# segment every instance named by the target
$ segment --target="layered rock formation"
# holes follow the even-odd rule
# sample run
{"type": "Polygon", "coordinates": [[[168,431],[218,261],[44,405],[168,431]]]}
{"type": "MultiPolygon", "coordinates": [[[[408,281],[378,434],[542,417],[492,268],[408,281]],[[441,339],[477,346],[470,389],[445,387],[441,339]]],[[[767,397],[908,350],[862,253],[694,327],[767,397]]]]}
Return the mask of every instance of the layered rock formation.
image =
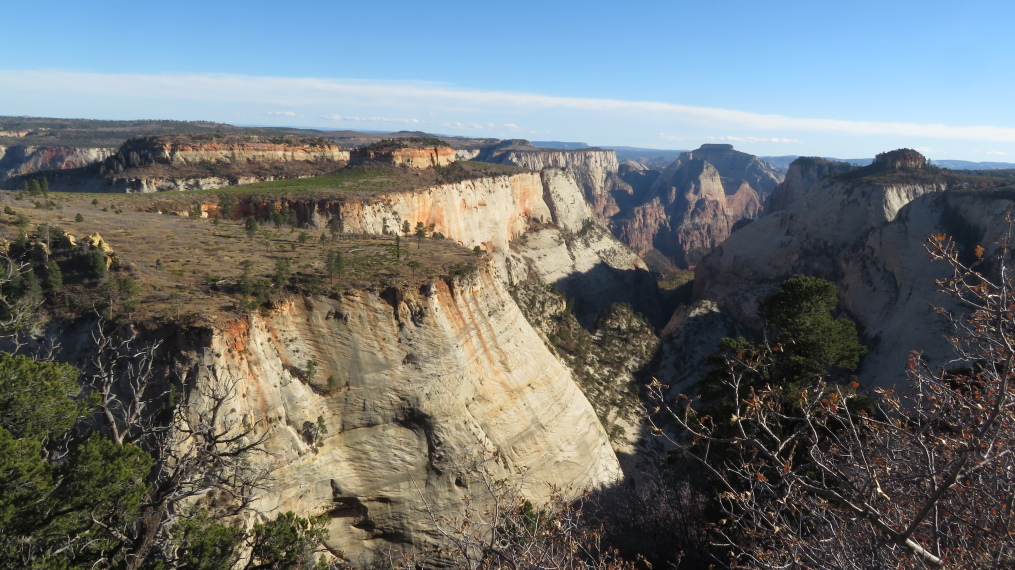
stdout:
{"type": "Polygon", "coordinates": [[[263,315],[252,314],[188,336],[194,344],[176,347],[188,382],[231,393],[228,421],[267,431],[274,479],[253,506],[263,514],[293,510],[304,515],[329,514],[329,547],[362,564],[374,547],[418,546],[440,540],[430,515],[453,517],[461,512],[467,496],[479,507],[487,497],[469,469],[482,461],[492,477],[514,481],[533,502],[547,499],[555,486],[571,493],[608,484],[620,477],[618,463],[594,411],[569,374],[526,321],[489,265],[473,276],[433,282],[417,290],[349,291],[336,298],[315,297],[296,299],[263,315]],[[316,371],[312,379],[303,374],[312,360],[316,371]]]}
{"type": "Polygon", "coordinates": [[[43,171],[75,169],[98,163],[115,154],[116,149],[107,148],[46,147],[17,145],[6,147],[0,146],[0,183],[11,178],[43,171]]]}
{"type": "MultiPolygon", "coordinates": [[[[413,229],[419,223],[468,247],[476,246],[493,255],[498,272],[506,283],[513,284],[529,279],[556,285],[565,294],[578,300],[578,312],[583,324],[589,325],[602,310],[614,302],[628,302],[658,325],[663,325],[656,286],[643,261],[608,231],[595,217],[578,187],[566,172],[556,169],[470,180],[436,186],[413,192],[396,192],[349,200],[288,201],[284,206],[298,212],[302,219],[318,227],[326,227],[334,217],[342,232],[381,234],[385,228],[399,228],[406,220],[413,229]]],[[[241,208],[280,208],[281,204],[245,203],[241,208]]]]}
{"type": "Polygon", "coordinates": [[[194,356],[199,381],[237,385],[236,415],[244,422],[267,417],[280,464],[276,486],[257,503],[258,510],[331,514],[329,546],[358,559],[374,548],[439,542],[430,516],[456,516],[466,497],[483,501],[468,470],[474,461],[497,457],[486,464],[494,477],[523,482],[526,496],[536,501],[548,498],[552,486],[574,490],[608,484],[620,476],[618,463],[597,416],[565,367],[552,354],[507,293],[505,284],[530,279],[582,288],[581,297],[589,306],[647,290],[639,287],[634,275],[644,276],[644,286],[654,286],[638,257],[617,241],[596,220],[573,180],[562,170],[535,172],[445,184],[414,193],[391,193],[358,200],[286,204],[321,226],[336,218],[345,232],[381,233],[384,228],[419,222],[469,246],[478,244],[493,255],[477,276],[437,281],[418,290],[346,293],[339,299],[307,298],[277,309],[266,317],[257,316],[218,327],[194,356]],[[301,426],[315,425],[320,417],[327,431],[317,444],[305,440],[301,426]],[[314,360],[317,380],[302,382],[294,372],[314,360]]]}
{"type": "MultiPolygon", "coordinates": [[[[727,238],[738,220],[754,218],[761,209],[761,201],[777,184],[778,174],[752,156],[734,151],[731,145],[703,145],[701,149],[683,154],[656,179],[645,193],[641,203],[613,220],[615,233],[641,255],[654,249],[659,250],[676,264],[686,267],[693,265],[716,244],[727,238]]],[[[625,176],[634,179],[636,170],[631,164],[625,176]]]]}
{"type": "Polygon", "coordinates": [[[191,135],[187,136],[160,136],[138,137],[129,140],[112,156],[103,162],[100,175],[108,173],[120,174],[126,168],[134,168],[158,164],[236,163],[274,161],[283,162],[301,162],[318,161],[343,162],[349,160],[349,151],[344,149],[325,139],[298,139],[294,137],[280,137],[191,135]]]}
{"type": "Polygon", "coordinates": [[[773,203],[780,207],[732,235],[698,266],[695,275],[696,296],[715,301],[721,309],[741,322],[756,325],[758,301],[775,291],[779,283],[797,272],[829,279],[840,286],[842,308],[856,321],[871,351],[862,362],[860,378],[870,384],[889,386],[901,384],[909,350],[922,350],[935,362],[944,362],[949,354],[942,339],[943,323],[930,309],[936,303],[950,307],[947,299],[935,294],[934,280],[949,270],[944,264],[931,264],[922,246],[925,239],[938,232],[959,237],[969,252],[978,242],[989,248],[992,243],[1004,241],[1004,213],[1012,207],[1015,194],[1011,189],[971,189],[972,182],[925,167],[920,160],[907,161],[899,171],[893,153],[885,153],[874,165],[859,169],[818,159],[798,159],[791,167],[785,183],[773,193],[773,203]]]}
{"type": "Polygon", "coordinates": [[[619,188],[628,192],[617,176],[618,164],[615,151],[595,148],[566,150],[533,147],[527,140],[508,140],[487,148],[461,150],[457,151],[464,159],[513,165],[536,171],[546,168],[558,168],[567,171],[583,191],[596,216],[605,221],[620,211],[616,200],[610,193],[619,188]]]}
{"type": "Polygon", "coordinates": [[[445,166],[457,160],[456,151],[448,146],[430,146],[421,148],[401,148],[388,150],[354,149],[350,156],[350,164],[361,164],[367,162],[380,162],[417,169],[423,169],[438,166],[445,166]]]}
{"type": "MultiPolygon", "coordinates": [[[[26,156],[24,151],[11,152],[11,149],[31,147],[12,147],[0,160],[0,183],[4,183],[3,166],[6,161],[10,166],[7,170],[10,177],[43,170],[49,170],[46,176],[51,189],[61,191],[108,193],[156,192],[223,188],[275,179],[317,175],[332,171],[346,164],[350,153],[326,139],[224,135],[166,135],[131,138],[118,149],[54,148],[33,150],[34,155],[26,156]]],[[[6,187],[17,186],[18,180],[8,180],[6,187]]]]}

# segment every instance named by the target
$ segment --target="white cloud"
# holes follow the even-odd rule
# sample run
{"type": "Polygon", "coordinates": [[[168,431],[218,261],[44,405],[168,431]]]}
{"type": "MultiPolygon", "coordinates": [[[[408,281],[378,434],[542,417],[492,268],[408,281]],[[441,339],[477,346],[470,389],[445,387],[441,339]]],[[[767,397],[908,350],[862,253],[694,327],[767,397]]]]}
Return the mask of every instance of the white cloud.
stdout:
{"type": "Polygon", "coordinates": [[[522,127],[512,123],[508,123],[503,125],[503,127],[509,130],[514,131],[523,131],[522,127]]]}
{"type": "Polygon", "coordinates": [[[483,130],[487,128],[486,126],[480,124],[474,123],[465,123],[457,121],[453,122],[440,123],[438,126],[440,127],[458,130],[483,130]]]}
{"type": "Polygon", "coordinates": [[[278,116],[291,117],[295,117],[299,116],[296,112],[286,111],[284,112],[268,112],[264,114],[267,116],[278,116]]]}
{"type": "Polygon", "coordinates": [[[754,143],[794,143],[801,142],[797,139],[773,137],[750,137],[728,136],[681,137],[673,136],[660,133],[660,138],[671,141],[716,141],[731,142],[754,143]]]}
{"type": "MultiPolygon", "coordinates": [[[[419,113],[439,111],[476,119],[485,114],[552,113],[559,116],[563,110],[585,122],[592,113],[596,120],[629,123],[634,120],[687,123],[714,130],[731,128],[769,132],[782,131],[801,131],[843,135],[908,137],[1005,143],[1015,143],[1015,128],[987,125],[959,125],[857,121],[829,118],[793,117],[736,110],[647,101],[568,97],[516,92],[473,90],[433,83],[311,78],[264,77],[223,74],[122,75],[59,71],[0,71],[0,83],[4,88],[0,103],[11,103],[17,93],[25,102],[38,93],[51,93],[54,84],[70,99],[90,95],[117,101],[136,100],[235,103],[259,103],[289,107],[342,105],[351,109],[413,109],[419,113]]],[[[345,117],[341,120],[417,124],[417,119],[389,119],[385,117],[345,117]]],[[[474,123],[463,123],[462,130],[472,130],[474,123]]],[[[778,142],[791,139],[773,138],[778,142]]]]}
{"type": "Polygon", "coordinates": [[[986,154],[991,155],[1007,156],[1010,153],[999,151],[987,151],[986,154]]]}
{"type": "Polygon", "coordinates": [[[321,117],[330,120],[352,122],[373,122],[384,123],[407,124],[417,124],[421,122],[417,119],[411,118],[366,117],[346,116],[337,114],[331,114],[321,117]]]}

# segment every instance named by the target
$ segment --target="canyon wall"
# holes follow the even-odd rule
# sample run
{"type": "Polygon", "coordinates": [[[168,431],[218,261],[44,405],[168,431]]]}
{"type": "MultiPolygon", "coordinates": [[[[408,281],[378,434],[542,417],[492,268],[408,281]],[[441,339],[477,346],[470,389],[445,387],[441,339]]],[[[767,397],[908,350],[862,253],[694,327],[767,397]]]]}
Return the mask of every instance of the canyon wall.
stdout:
{"type": "Polygon", "coordinates": [[[615,151],[595,148],[588,149],[566,150],[532,147],[527,141],[509,140],[494,146],[476,150],[459,150],[462,159],[507,164],[538,171],[547,168],[557,168],[567,171],[583,191],[595,215],[605,221],[619,211],[616,200],[610,193],[624,185],[616,175],[619,167],[615,151]]]}
{"type": "Polygon", "coordinates": [[[790,170],[785,187],[775,191],[781,207],[734,233],[698,266],[695,275],[696,296],[715,301],[722,310],[742,323],[758,326],[757,307],[760,300],[776,291],[780,282],[797,272],[825,278],[839,285],[841,306],[857,324],[871,352],[863,359],[859,377],[867,383],[887,387],[902,384],[909,351],[921,349],[930,361],[942,363],[951,356],[942,337],[947,331],[941,318],[930,309],[936,305],[958,310],[946,297],[935,294],[935,280],[951,270],[944,263],[931,263],[923,245],[928,236],[941,233],[959,237],[966,252],[981,243],[992,254],[993,244],[1005,241],[1003,220],[1015,197],[1011,189],[973,189],[920,173],[919,166],[893,180],[820,178],[821,173],[842,170],[826,161],[799,159],[790,170]]]}
{"type": "Polygon", "coordinates": [[[271,311],[215,324],[195,346],[179,347],[180,367],[195,384],[226,387],[233,396],[228,420],[266,430],[275,471],[270,487],[253,506],[264,514],[292,510],[305,515],[330,514],[328,546],[362,565],[373,548],[431,545],[441,541],[430,516],[457,516],[470,496],[475,508],[484,504],[485,490],[469,469],[481,460],[492,477],[521,485],[525,496],[536,502],[548,498],[554,486],[570,494],[615,482],[620,477],[619,465],[597,416],[567,370],[551,353],[524,318],[492,267],[485,265],[476,275],[430,283],[417,290],[347,291],[338,297],[300,297],[271,311]],[[311,380],[299,373],[313,360],[316,374],[311,380]]]}
{"type": "Polygon", "coordinates": [[[0,183],[14,177],[49,170],[63,170],[83,167],[100,162],[116,153],[116,149],[106,148],[47,147],[14,145],[7,147],[0,146],[0,183]]]}
{"type": "Polygon", "coordinates": [[[563,170],[549,168],[542,171],[490,177],[440,185],[410,193],[404,192],[389,193],[353,200],[322,200],[287,204],[316,227],[325,227],[335,217],[342,232],[381,234],[385,227],[395,232],[406,220],[413,229],[419,223],[470,248],[477,246],[492,255],[499,275],[509,285],[529,279],[556,285],[563,293],[580,301],[579,314],[583,324],[589,325],[601,311],[614,302],[628,302],[659,326],[664,324],[656,286],[643,261],[609,232],[593,213],[573,179],[563,170]]]}
{"type": "Polygon", "coordinates": [[[227,136],[195,135],[190,137],[170,136],[153,136],[132,138],[123,144],[116,153],[104,160],[99,169],[99,175],[120,174],[126,169],[137,168],[159,164],[174,165],[187,165],[223,163],[244,164],[250,162],[347,162],[350,152],[325,139],[301,139],[290,137],[275,138],[251,136],[227,136]]]}
{"type": "Polygon", "coordinates": [[[381,162],[416,169],[424,169],[436,166],[446,166],[457,160],[456,151],[450,147],[433,146],[421,148],[404,148],[382,151],[366,149],[354,149],[348,158],[351,164],[360,164],[372,161],[381,162]]]}
{"type": "MultiPolygon", "coordinates": [[[[641,255],[656,249],[680,267],[694,266],[701,257],[729,236],[738,221],[756,217],[761,209],[762,201],[776,186],[782,178],[780,174],[751,155],[735,151],[731,145],[704,145],[696,151],[683,153],[656,178],[646,190],[634,191],[631,206],[613,218],[612,223],[615,233],[641,255]]],[[[625,166],[622,177],[630,180],[634,189],[644,186],[647,177],[631,164],[625,166]]]]}

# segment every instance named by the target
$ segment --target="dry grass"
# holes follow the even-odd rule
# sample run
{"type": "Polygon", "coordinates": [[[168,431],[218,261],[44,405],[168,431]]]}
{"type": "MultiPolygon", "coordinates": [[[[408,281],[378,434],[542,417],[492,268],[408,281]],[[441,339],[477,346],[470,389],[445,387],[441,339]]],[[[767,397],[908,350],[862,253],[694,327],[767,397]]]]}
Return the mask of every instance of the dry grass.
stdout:
{"type": "MultiPolygon", "coordinates": [[[[167,196],[50,193],[54,209],[35,208],[33,200],[13,192],[0,192],[0,206],[11,206],[16,214],[0,214],[0,236],[13,240],[23,229],[13,224],[19,214],[31,220],[25,228],[31,233],[44,222],[57,226],[80,239],[97,231],[112,247],[118,260],[118,275],[130,275],[141,285],[141,302],[132,319],[193,317],[199,320],[239,309],[238,283],[243,270],[240,263],[250,260],[252,279],[270,279],[280,259],[289,259],[293,276],[292,285],[286,292],[274,291],[272,297],[296,293],[338,294],[343,290],[418,286],[440,275],[472,271],[482,259],[450,240],[401,238],[400,256],[396,262],[394,236],[348,235],[334,242],[322,229],[290,229],[263,225],[252,238],[247,235],[242,221],[218,221],[145,211],[155,201],[167,202],[167,196]],[[343,274],[335,277],[333,286],[325,272],[325,260],[329,249],[341,253],[346,262],[343,274]],[[76,214],[82,214],[82,222],[74,222],[76,214]]],[[[97,298],[98,281],[76,278],[66,268],[64,294],[53,300],[54,307],[72,315],[86,310],[97,298]]],[[[68,266],[69,253],[54,252],[54,258],[68,266]]],[[[192,202],[196,197],[182,193],[177,197],[184,203],[192,202]]]]}

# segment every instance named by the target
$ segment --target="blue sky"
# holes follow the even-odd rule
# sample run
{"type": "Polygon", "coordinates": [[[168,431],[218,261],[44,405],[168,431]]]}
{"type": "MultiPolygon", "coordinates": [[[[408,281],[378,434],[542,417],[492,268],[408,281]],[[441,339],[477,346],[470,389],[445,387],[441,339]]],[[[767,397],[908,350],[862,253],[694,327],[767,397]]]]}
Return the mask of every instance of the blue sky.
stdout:
{"type": "Polygon", "coordinates": [[[917,148],[932,158],[1015,162],[1015,49],[1010,42],[1015,3],[1003,1],[747,1],[733,0],[648,2],[556,1],[473,2],[183,1],[168,3],[54,0],[46,3],[10,2],[3,7],[5,26],[0,35],[0,114],[115,119],[153,118],[214,120],[226,123],[377,130],[418,130],[455,135],[556,140],[675,149],[694,148],[705,142],[730,142],[739,149],[762,155],[804,154],[855,158],[901,147],[917,148]]]}

